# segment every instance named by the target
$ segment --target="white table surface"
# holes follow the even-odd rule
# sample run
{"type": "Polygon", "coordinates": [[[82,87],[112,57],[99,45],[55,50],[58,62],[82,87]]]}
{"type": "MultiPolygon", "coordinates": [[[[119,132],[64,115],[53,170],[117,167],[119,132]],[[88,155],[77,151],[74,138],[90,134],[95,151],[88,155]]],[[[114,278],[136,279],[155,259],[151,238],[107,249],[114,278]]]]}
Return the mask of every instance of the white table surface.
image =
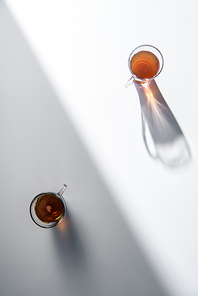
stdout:
{"type": "MultiPolygon", "coordinates": [[[[32,1],[14,0],[5,0],[30,48],[57,96],[65,113],[71,122],[105,185],[113,197],[122,216],[140,245],[150,265],[158,276],[160,282],[172,295],[191,296],[198,296],[198,218],[197,214],[198,200],[197,194],[198,188],[197,182],[198,164],[197,158],[198,142],[197,129],[198,123],[197,110],[198,86],[196,80],[198,42],[197,41],[197,2],[191,0],[187,2],[175,1],[131,1],[127,0],[65,1],[61,0],[53,1],[36,0],[32,1]],[[142,44],[152,44],[161,50],[165,61],[164,69],[156,81],[168,104],[179,123],[189,143],[192,154],[192,161],[188,166],[175,170],[166,167],[150,158],[145,148],[142,137],[139,99],[134,85],[126,89],[125,84],[130,77],[128,66],[128,56],[135,47],[142,44]]],[[[34,196],[34,189],[45,190],[49,183],[57,187],[57,180],[53,183],[53,177],[43,183],[35,178],[30,191],[34,196]]],[[[80,194],[78,185],[73,178],[68,187],[71,196],[80,194]]],[[[28,179],[25,170],[19,174],[23,177],[24,189],[28,194],[28,179]]],[[[59,140],[60,130],[52,132],[59,140]]],[[[60,183],[66,182],[58,171],[60,183]]],[[[78,175],[78,171],[72,170],[72,176],[78,175]]],[[[20,138],[20,130],[15,135],[20,138]]],[[[75,203],[71,205],[75,213],[75,203]]],[[[63,132],[62,138],[68,138],[63,132]]],[[[39,138],[42,143],[42,133],[39,138]]],[[[47,98],[44,103],[48,106],[47,98]]]]}

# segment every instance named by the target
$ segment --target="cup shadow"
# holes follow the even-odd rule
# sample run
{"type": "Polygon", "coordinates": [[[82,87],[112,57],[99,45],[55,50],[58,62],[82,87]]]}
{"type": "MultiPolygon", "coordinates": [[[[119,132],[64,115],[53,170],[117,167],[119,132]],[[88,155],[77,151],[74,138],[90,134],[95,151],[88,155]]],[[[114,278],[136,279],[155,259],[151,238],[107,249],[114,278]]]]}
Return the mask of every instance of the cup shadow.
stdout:
{"type": "Polygon", "coordinates": [[[63,269],[68,270],[68,269],[72,269],[79,270],[80,267],[84,267],[85,263],[85,255],[82,242],[81,242],[77,231],[72,218],[67,208],[66,213],[66,214],[61,223],[56,226],[53,230],[53,240],[56,246],[57,253],[61,263],[63,269]]]}
{"type": "Polygon", "coordinates": [[[186,139],[177,121],[165,100],[162,95],[154,79],[149,83],[141,84],[137,82],[134,82],[136,88],[139,96],[141,109],[142,123],[142,132],[145,145],[148,152],[150,156],[154,159],[158,159],[166,166],[172,168],[178,168],[184,165],[188,164],[191,159],[191,153],[190,148],[186,139]],[[150,134],[153,144],[155,151],[151,151],[151,146],[149,143],[149,134],[150,134]]]}

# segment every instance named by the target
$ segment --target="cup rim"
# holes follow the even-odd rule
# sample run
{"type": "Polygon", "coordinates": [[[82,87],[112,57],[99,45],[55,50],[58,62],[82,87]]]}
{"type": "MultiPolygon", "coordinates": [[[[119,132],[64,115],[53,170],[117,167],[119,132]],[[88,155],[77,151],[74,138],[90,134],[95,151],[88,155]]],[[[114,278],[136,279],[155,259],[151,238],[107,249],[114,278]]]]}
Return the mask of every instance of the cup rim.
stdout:
{"type": "Polygon", "coordinates": [[[148,82],[156,78],[161,72],[163,68],[164,64],[164,59],[162,54],[160,50],[156,47],[149,44],[143,44],[138,46],[133,50],[129,56],[128,60],[128,64],[131,74],[132,72],[132,77],[134,80],[135,81],[144,82],[148,82]],[[156,75],[155,75],[151,78],[149,78],[143,79],[139,77],[134,73],[133,72],[131,68],[131,61],[132,57],[136,51],[140,48],[144,48],[142,47],[149,47],[155,50],[156,51],[157,51],[161,58],[160,68],[156,75]]]}
{"type": "Polygon", "coordinates": [[[65,200],[62,196],[61,194],[61,196],[54,192],[43,192],[38,194],[32,199],[32,200],[29,207],[30,216],[34,223],[38,226],[42,228],[49,229],[54,227],[61,222],[65,215],[67,210],[67,206],[65,200]],[[60,219],[61,220],[50,222],[45,222],[39,219],[34,211],[34,204],[38,198],[39,198],[43,195],[46,195],[44,194],[49,194],[54,195],[60,199],[64,206],[64,212],[60,219]]]}

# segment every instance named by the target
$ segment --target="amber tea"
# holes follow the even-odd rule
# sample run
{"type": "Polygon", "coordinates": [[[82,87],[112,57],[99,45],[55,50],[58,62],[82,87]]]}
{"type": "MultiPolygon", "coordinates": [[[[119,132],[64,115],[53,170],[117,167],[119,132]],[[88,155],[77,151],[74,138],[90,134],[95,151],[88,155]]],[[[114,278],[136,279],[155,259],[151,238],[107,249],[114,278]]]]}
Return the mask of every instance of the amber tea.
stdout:
{"type": "Polygon", "coordinates": [[[55,195],[55,194],[48,193],[46,194],[45,194],[39,198],[35,206],[35,212],[37,216],[41,221],[46,222],[51,222],[58,221],[64,214],[64,205],[60,198],[55,195]]]}
{"type": "Polygon", "coordinates": [[[130,66],[132,71],[138,78],[143,79],[150,79],[157,75],[158,72],[160,68],[160,64],[159,60],[156,56],[156,55],[149,51],[144,50],[142,51],[137,52],[139,53],[134,54],[130,62],[130,66]]]}

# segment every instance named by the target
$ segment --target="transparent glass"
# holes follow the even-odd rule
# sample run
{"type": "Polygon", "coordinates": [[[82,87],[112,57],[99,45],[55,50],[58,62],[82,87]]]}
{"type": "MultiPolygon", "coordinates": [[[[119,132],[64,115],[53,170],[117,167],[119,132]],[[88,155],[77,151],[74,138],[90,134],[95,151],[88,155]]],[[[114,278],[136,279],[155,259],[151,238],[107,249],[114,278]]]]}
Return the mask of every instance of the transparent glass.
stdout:
{"type": "MultiPolygon", "coordinates": [[[[126,86],[128,86],[134,82],[135,81],[142,83],[146,83],[151,81],[151,80],[156,78],[161,72],[163,68],[164,62],[164,61],[163,57],[161,53],[156,47],[149,45],[142,45],[137,47],[131,52],[131,53],[128,60],[129,69],[130,69],[132,76],[128,81],[126,86]],[[136,72],[135,74],[131,65],[133,61],[138,55],[139,54],[143,52],[153,54],[157,59],[159,64],[155,74],[148,78],[143,78],[138,76],[136,72]]],[[[149,62],[149,58],[146,62],[146,59],[142,60],[139,60],[139,64],[141,62],[144,67],[146,66],[147,67],[149,62]]]]}
{"type": "Polygon", "coordinates": [[[135,86],[138,93],[141,107],[142,131],[144,142],[149,155],[154,159],[160,159],[163,164],[169,167],[178,167],[188,162],[191,157],[190,149],[186,139],[178,123],[168,105],[164,99],[154,79],[161,73],[163,67],[164,61],[162,54],[157,48],[149,45],[142,45],[133,50],[129,57],[128,63],[132,76],[127,82],[126,87],[133,83],[135,86]]]}
{"type": "Polygon", "coordinates": [[[58,193],[51,192],[47,192],[41,193],[34,197],[30,205],[30,215],[33,221],[39,226],[43,228],[50,228],[54,227],[59,224],[62,220],[66,212],[66,203],[62,195],[67,187],[68,186],[64,184],[58,193]]]}

